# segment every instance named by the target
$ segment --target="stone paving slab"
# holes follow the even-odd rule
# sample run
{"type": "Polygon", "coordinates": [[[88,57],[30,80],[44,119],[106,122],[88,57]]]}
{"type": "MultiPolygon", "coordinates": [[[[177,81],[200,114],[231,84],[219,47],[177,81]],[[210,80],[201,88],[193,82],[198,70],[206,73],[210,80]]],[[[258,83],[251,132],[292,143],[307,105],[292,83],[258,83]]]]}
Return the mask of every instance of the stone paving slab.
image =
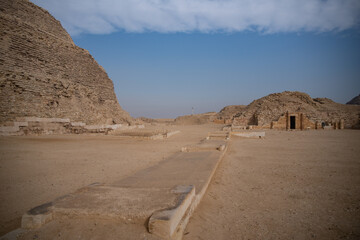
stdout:
{"type": "Polygon", "coordinates": [[[175,154],[166,160],[154,166],[138,172],[133,175],[112,184],[112,186],[124,187],[141,188],[157,187],[160,188],[172,188],[178,185],[195,185],[196,192],[201,191],[211,172],[217,164],[223,152],[215,151],[202,151],[200,152],[180,152],[175,154]]]}

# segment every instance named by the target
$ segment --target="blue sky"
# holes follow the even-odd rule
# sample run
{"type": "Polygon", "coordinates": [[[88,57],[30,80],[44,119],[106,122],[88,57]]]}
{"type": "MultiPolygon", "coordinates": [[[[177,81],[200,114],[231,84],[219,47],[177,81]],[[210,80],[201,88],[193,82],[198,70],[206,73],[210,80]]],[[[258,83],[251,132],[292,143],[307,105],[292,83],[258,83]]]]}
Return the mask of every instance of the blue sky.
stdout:
{"type": "Polygon", "coordinates": [[[88,50],[106,71],[114,83],[115,91],[121,106],[134,117],[143,116],[157,118],[174,117],[190,113],[193,106],[196,113],[218,111],[226,105],[245,104],[271,93],[288,90],[305,92],[314,97],[327,97],[341,103],[345,103],[360,93],[360,40],[359,21],[360,5],[358,1],[324,0],[287,1],[237,0],[214,1],[206,0],[169,0],[77,1],[52,1],[36,0],[35,3],[50,11],[63,25],[69,32],[77,45],[88,50]]]}

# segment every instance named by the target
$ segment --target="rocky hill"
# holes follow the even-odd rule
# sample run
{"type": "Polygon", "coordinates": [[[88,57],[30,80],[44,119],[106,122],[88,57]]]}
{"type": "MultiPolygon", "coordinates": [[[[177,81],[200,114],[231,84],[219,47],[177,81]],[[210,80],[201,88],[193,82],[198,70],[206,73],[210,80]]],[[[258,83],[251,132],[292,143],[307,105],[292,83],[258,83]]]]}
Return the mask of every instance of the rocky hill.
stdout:
{"type": "Polygon", "coordinates": [[[359,126],[360,106],[347,105],[336,103],[329,99],[325,98],[318,98],[312,99],[308,94],[299,92],[290,92],[288,91],[280,93],[274,93],[254,101],[239,112],[234,117],[234,123],[241,122],[247,125],[253,125],[264,126],[269,125],[272,121],[276,121],[286,112],[303,112],[310,120],[317,121],[331,121],[343,119],[345,120],[345,127],[350,128],[359,126]]]}
{"type": "Polygon", "coordinates": [[[1,0],[0,6],[0,125],[14,120],[18,117],[69,118],[73,121],[81,121],[87,124],[108,124],[129,122],[133,119],[120,106],[115,95],[113,84],[104,70],[87,51],[75,45],[68,33],[64,30],[60,23],[45,10],[26,0],[1,0]]]}
{"type": "Polygon", "coordinates": [[[360,93],[359,95],[355,97],[345,104],[352,105],[360,105],[360,93]]]}

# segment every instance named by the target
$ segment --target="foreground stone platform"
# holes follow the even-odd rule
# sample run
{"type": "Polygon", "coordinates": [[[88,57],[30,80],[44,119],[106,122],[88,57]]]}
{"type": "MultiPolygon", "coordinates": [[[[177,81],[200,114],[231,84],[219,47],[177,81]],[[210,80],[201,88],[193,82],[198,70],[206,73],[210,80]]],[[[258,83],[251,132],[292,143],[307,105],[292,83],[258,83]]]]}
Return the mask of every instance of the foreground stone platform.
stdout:
{"type": "Polygon", "coordinates": [[[61,222],[70,222],[76,219],[84,219],[81,221],[89,221],[93,219],[106,221],[110,220],[129,234],[135,234],[132,239],[137,239],[136,235],[139,231],[132,233],[126,228],[134,228],[141,229],[145,235],[150,233],[151,239],[181,239],[185,228],[191,215],[203,196],[219,163],[226,151],[226,142],[217,140],[204,140],[199,145],[206,148],[194,149],[190,152],[179,152],[152,167],[140,171],[131,176],[122,179],[112,184],[95,184],[82,188],[75,192],[64,196],[53,201],[34,208],[22,216],[22,228],[26,230],[22,234],[25,240],[31,238],[32,234],[40,235],[61,222]],[[211,146],[220,146],[224,146],[220,149],[211,146]]]}

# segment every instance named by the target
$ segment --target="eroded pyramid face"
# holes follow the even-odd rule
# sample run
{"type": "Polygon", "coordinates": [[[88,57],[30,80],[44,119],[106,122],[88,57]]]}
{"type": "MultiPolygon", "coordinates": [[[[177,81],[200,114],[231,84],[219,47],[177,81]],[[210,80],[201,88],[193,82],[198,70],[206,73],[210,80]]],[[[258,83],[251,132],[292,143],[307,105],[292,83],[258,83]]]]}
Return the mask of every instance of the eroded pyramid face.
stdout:
{"type": "Polygon", "coordinates": [[[132,120],[129,114],[121,109],[114,92],[113,84],[104,70],[87,51],[76,46],[69,35],[57,20],[45,10],[28,1],[22,0],[6,0],[0,2],[1,11],[0,16],[0,53],[0,106],[0,123],[13,121],[18,117],[69,118],[73,121],[80,121],[90,124],[104,124],[108,122],[120,123],[132,120]]]}

